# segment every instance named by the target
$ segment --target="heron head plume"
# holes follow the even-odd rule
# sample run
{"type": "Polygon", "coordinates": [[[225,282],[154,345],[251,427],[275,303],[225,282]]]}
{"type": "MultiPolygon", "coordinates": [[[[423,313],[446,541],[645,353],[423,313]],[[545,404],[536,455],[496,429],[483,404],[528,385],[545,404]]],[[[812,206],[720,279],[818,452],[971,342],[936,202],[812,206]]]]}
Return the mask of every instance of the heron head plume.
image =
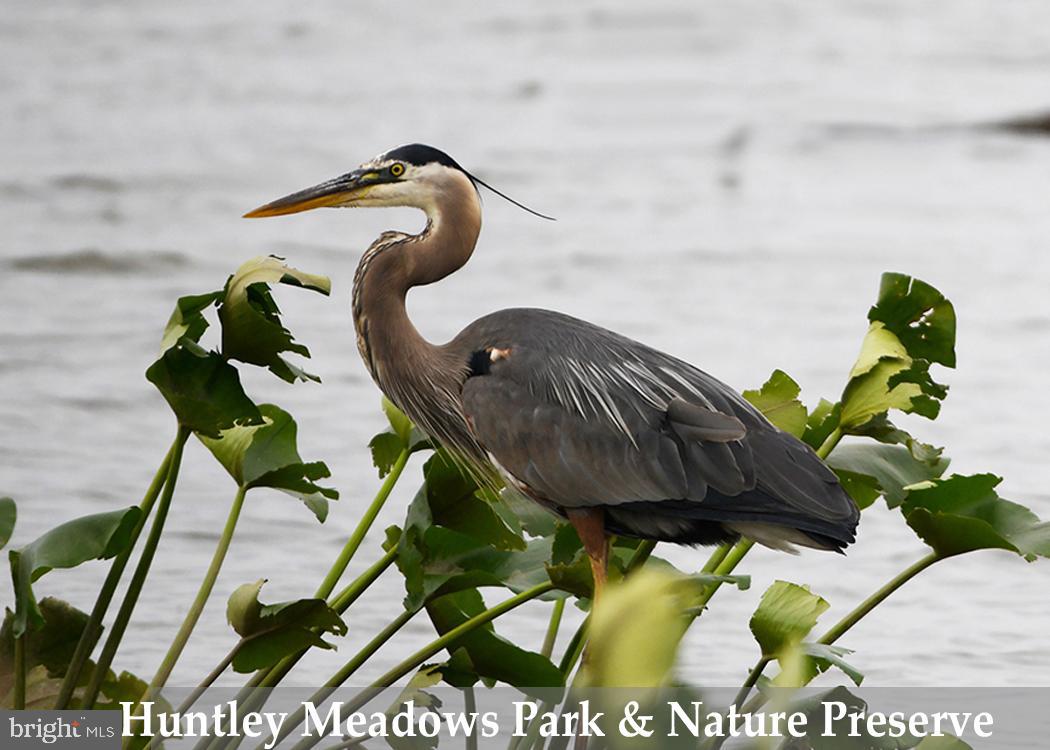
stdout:
{"type": "Polygon", "coordinates": [[[492,187],[467,171],[443,151],[423,144],[409,144],[387,151],[346,174],[275,200],[245,214],[245,218],[257,218],[290,214],[322,207],[383,207],[406,206],[419,208],[432,215],[439,200],[457,183],[469,183],[473,188],[484,187],[524,210],[547,219],[551,218],[532,210],[492,187]]]}

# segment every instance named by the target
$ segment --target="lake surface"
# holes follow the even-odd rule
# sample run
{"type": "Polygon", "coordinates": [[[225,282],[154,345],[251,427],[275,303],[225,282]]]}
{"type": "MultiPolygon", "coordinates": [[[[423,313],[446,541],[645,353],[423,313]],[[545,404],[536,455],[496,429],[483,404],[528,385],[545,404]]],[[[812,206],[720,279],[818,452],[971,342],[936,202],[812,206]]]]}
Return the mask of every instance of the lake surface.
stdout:
{"type": "MultiPolygon", "coordinates": [[[[955,301],[959,315],[958,371],[939,373],[953,387],[940,420],[906,422],[921,438],[947,445],[955,471],[1001,473],[1001,493],[1049,517],[1050,393],[1050,141],[974,126],[1050,108],[1050,6],[1037,2],[670,2],[400,3],[100,2],[8,2],[0,26],[1,149],[0,491],[19,500],[18,545],[65,518],[138,502],[175,429],[166,407],[143,377],[176,296],[216,289],[244,259],[269,252],[333,279],[332,299],[291,290],[277,292],[288,324],[315,355],[310,367],[325,383],[289,386],[256,372],[245,379],[256,400],[278,402],[298,418],[303,457],[327,461],[343,497],[322,527],[297,503],[275,493],[253,493],[208,610],[172,680],[193,685],[233,643],[222,614],[227,595],[238,584],[266,576],[266,601],[310,594],[378,485],[364,445],[384,425],[377,392],[357,356],[349,313],[350,282],[360,253],[382,229],[422,226],[413,212],[316,212],[280,220],[241,221],[249,207],[338,174],[397,143],[432,142],[509,194],[560,219],[546,223],[486,195],[486,225],[472,263],[452,279],[412,294],[411,311],[425,335],[444,341],[475,317],[502,306],[543,306],[584,317],[679,355],[740,388],[756,387],[778,366],[802,383],[806,402],[838,395],[858,347],[882,271],[899,270],[931,282],[955,301]]],[[[843,639],[872,685],[1050,685],[1050,567],[987,551],[926,572],[843,639]]],[[[832,603],[828,624],[923,552],[898,515],[877,507],[864,514],[858,542],[845,558],[809,552],[796,558],[759,549],[746,560],[753,589],[720,594],[681,652],[684,677],[708,684],[738,684],[758,654],[745,625],[763,590],[777,577],[809,584],[832,603]]],[[[200,446],[191,442],[166,534],[117,667],[152,675],[207,565],[235,488],[200,446]]],[[[400,609],[401,580],[393,573],[350,613],[350,634],[337,653],[311,656],[294,675],[297,684],[318,684],[400,609]]],[[[38,588],[89,608],[105,565],[45,577],[38,588]]],[[[355,572],[375,554],[385,526],[400,521],[419,474],[415,463],[363,547],[355,572]]],[[[365,680],[431,637],[430,624],[420,617],[360,675],[365,680]]],[[[537,649],[548,617],[542,605],[500,624],[502,634],[537,649]]],[[[667,549],[661,553],[688,570],[707,558],[703,551],[667,549]]]]}

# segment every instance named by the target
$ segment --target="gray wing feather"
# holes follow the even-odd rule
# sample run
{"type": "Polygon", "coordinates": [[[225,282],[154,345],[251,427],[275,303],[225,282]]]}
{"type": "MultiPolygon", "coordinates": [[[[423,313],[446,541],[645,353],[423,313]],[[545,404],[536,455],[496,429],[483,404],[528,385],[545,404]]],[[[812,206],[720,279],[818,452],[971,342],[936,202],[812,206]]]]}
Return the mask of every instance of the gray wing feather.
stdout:
{"type": "Polygon", "coordinates": [[[679,499],[702,503],[712,489],[727,498],[758,489],[784,503],[783,508],[829,520],[847,519],[857,512],[837,484],[834,474],[802,443],[772,426],[759,412],[728,386],[686,363],[614,333],[570,317],[542,310],[508,310],[480,319],[452,343],[461,347],[509,349],[509,355],[493,362],[487,375],[469,378],[463,388],[463,407],[480,442],[501,466],[538,495],[564,507],[679,499]]]}

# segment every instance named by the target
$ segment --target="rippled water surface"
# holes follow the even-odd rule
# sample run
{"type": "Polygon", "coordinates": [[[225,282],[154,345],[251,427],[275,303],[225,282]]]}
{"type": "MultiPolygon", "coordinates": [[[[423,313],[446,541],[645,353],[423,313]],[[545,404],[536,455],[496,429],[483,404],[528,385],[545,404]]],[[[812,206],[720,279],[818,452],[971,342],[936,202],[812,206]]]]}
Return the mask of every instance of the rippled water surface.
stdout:
{"type": "MultiPolygon", "coordinates": [[[[25,542],[63,518],[138,501],[174,430],[165,405],[143,378],[176,295],[215,289],[244,258],[270,252],[334,279],[333,299],[282,291],[279,301],[325,383],[292,387],[254,373],[245,380],[258,399],[278,401],[299,418],[302,454],[328,461],[343,497],[324,526],[283,495],[253,494],[207,614],[175,674],[175,682],[195,683],[232,643],[221,613],[226,595],[239,583],[266,576],[269,601],[311,592],[378,484],[363,446],[382,425],[377,393],[357,357],[347,306],[358,254],[381,229],[420,227],[412,212],[316,212],[281,220],[245,222],[239,214],[266,200],[335,175],[393,145],[413,140],[437,144],[486,179],[560,220],[543,223],[490,196],[478,254],[456,277],[412,295],[411,312],[429,338],[444,340],[473,318],[504,305],[548,306],[587,318],[678,354],[741,388],[756,386],[777,366],[801,381],[807,401],[837,394],[857,349],[882,270],[901,270],[928,280],[949,294],[959,310],[958,372],[942,373],[953,387],[940,421],[911,423],[924,438],[948,444],[955,470],[1000,472],[1003,492],[1050,518],[1047,484],[1050,347],[1050,140],[979,126],[1050,107],[1050,7],[1040,2],[637,2],[427,3],[77,2],[8,3],[0,23],[0,149],[0,276],[0,491],[17,496],[22,514],[15,542],[25,542]]],[[[874,684],[1050,684],[1050,563],[1029,566],[1008,554],[980,553],[927,572],[851,633],[844,643],[874,684]]],[[[752,554],[753,590],[722,594],[683,652],[686,677],[709,683],[738,684],[756,654],[745,624],[761,593],[775,576],[809,583],[834,604],[828,622],[922,552],[897,516],[878,508],[866,513],[850,556],[752,554]]],[[[151,675],[205,569],[233,489],[199,446],[191,446],[166,535],[118,666],[151,675]]],[[[295,675],[300,685],[318,682],[400,608],[401,582],[393,575],[352,612],[350,636],[337,655],[312,656],[295,675]]],[[[47,577],[39,587],[89,608],[103,565],[47,577]]],[[[501,625],[502,633],[534,648],[542,638],[546,609],[501,625]]],[[[384,526],[400,521],[415,484],[414,468],[365,544],[374,554],[384,526]]],[[[431,633],[422,617],[380,655],[368,677],[431,633]]],[[[697,567],[705,554],[678,548],[665,554],[683,567],[697,567]]]]}

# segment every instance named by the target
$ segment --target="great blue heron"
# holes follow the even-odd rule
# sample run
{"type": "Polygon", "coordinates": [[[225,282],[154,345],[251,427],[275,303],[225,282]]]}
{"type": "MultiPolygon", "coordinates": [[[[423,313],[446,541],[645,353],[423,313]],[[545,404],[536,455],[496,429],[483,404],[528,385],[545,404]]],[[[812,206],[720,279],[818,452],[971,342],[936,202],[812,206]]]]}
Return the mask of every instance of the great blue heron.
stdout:
{"type": "Polygon", "coordinates": [[[732,388],[689,364],[620,335],[567,315],[540,309],[507,309],[477,319],[446,345],[433,345],[420,335],[405,312],[408,290],[441,280],[465,265],[474,250],[482,224],[478,184],[489,188],[442,151],[418,143],[394,149],[341,176],[256,208],[247,217],[276,216],[319,207],[408,206],[424,210],[428,223],[418,235],[386,231],[364,252],[355,275],[351,305],[359,350],[373,378],[387,397],[466,466],[482,474],[496,470],[520,492],[573,523],[585,547],[599,592],[606,576],[609,534],[688,544],[713,544],[745,537],[772,548],[791,549],[796,545],[839,551],[854,540],[859,511],[830,470],[807,445],[775,427],[732,388]]]}

